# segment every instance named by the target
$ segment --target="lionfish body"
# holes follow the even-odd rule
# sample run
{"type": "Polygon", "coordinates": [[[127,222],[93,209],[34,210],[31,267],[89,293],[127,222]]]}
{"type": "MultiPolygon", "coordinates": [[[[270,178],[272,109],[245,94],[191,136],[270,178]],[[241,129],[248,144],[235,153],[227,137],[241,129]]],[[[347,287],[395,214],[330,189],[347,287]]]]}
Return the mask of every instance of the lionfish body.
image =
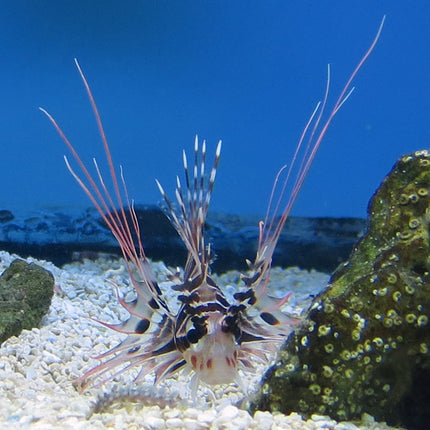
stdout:
{"type": "Polygon", "coordinates": [[[136,293],[136,299],[128,302],[119,297],[119,303],[131,314],[127,320],[119,324],[101,324],[128,335],[124,341],[98,358],[107,359],[78,379],[78,383],[82,388],[103,383],[114,375],[136,366],[140,369],[136,380],[153,371],[156,383],[181,369],[193,372],[193,393],[201,382],[208,385],[236,383],[242,386],[239,370],[252,369],[254,361],[265,362],[301,320],[281,311],[281,307],[288,300],[289,295],[281,299],[270,297],[266,291],[269,280],[272,257],[281,232],[323,137],[334,116],[352,91],[351,82],[375,46],[383,26],[383,20],[370,47],[352,74],[324,124],[319,128],[328,94],[329,78],[323,102],[318,104],[304,130],[289,168],[283,167],[276,176],[265,221],[260,223],[257,253],[254,263],[248,262],[250,269],[248,276],[243,276],[244,288],[233,296],[235,301],[231,304],[211,276],[210,265],[212,258],[210,246],[205,243],[204,228],[220,156],[221,142],[217,146],[213,166],[208,175],[206,171],[206,143],[200,146],[196,136],[194,148],[194,160],[191,170],[184,152],[185,188],[177,177],[176,206],[170,201],[161,185],[157,183],[166,204],[169,217],[187,248],[188,255],[183,273],[170,274],[175,281],[173,288],[178,291],[179,311],[172,311],[164,297],[146,256],[140,237],[140,230],[133,203],[129,198],[122,170],[118,179],[98,111],[89,86],[77,61],[76,65],[86,88],[96,119],[104,147],[114,190],[109,191],[97,162],[93,159],[99,183],[90,173],[74,148],[51,115],[42,109],[67,144],[83,175],[79,177],[65,156],[67,168],[91,200],[119,243],[131,281],[136,293]],[[302,146],[306,146],[290,194],[284,205],[284,197],[302,146]],[[302,145],[307,137],[308,145],[302,145]]]}

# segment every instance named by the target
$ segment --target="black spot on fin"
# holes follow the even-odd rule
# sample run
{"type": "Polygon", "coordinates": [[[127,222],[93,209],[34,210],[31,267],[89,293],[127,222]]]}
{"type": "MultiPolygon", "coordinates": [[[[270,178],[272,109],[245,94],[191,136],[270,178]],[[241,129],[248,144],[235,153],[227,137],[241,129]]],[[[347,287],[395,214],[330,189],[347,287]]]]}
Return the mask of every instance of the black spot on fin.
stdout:
{"type": "Polygon", "coordinates": [[[260,315],[260,316],[264,321],[270,325],[275,325],[279,324],[279,320],[274,316],[270,313],[266,312],[262,312],[260,315]]]}
{"type": "Polygon", "coordinates": [[[142,318],[136,326],[135,331],[136,334],[141,334],[145,333],[148,328],[149,328],[150,322],[148,319],[144,318],[143,320],[142,318]]]}

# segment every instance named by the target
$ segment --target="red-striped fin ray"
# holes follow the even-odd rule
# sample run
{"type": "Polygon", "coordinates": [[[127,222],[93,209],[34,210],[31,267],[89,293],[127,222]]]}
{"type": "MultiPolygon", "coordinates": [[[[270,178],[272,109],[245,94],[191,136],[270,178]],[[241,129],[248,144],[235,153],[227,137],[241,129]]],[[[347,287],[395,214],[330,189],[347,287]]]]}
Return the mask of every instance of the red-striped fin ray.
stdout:
{"type": "Polygon", "coordinates": [[[288,335],[301,319],[281,312],[282,305],[288,300],[289,296],[279,299],[267,295],[266,290],[270,277],[270,270],[273,254],[283,228],[324,136],[334,117],[350,95],[354,89],[351,85],[354,78],[374,48],[379,38],[384,22],[385,16],[381,22],[376,35],[366,52],[352,73],[327,118],[323,123],[323,117],[327,103],[330,85],[330,68],[328,68],[327,83],[323,101],[318,103],[311,115],[301,135],[291,162],[289,166],[283,166],[276,176],[270,197],[265,221],[260,223],[260,232],[256,258],[253,263],[248,262],[252,274],[243,277],[246,287],[244,291],[235,294],[236,303],[232,310],[240,309],[236,316],[233,312],[229,317],[234,321],[238,321],[241,329],[245,335],[242,341],[247,352],[254,351],[259,348],[271,348],[270,341],[280,339],[288,335]],[[289,194],[289,183],[295,175],[289,194]],[[284,207],[284,198],[289,195],[284,207]]]}
{"type": "Polygon", "coordinates": [[[135,289],[145,299],[149,301],[148,292],[161,308],[169,310],[156,283],[154,275],[148,263],[140,237],[140,230],[133,204],[129,197],[122,170],[120,174],[123,192],[122,193],[103,126],[92,92],[79,64],[75,58],[76,66],[83,82],[93,110],[105,152],[114,193],[110,192],[96,160],[93,160],[99,182],[99,186],[73,146],[53,117],[45,109],[39,108],[50,120],[59,134],[70,150],[82,173],[82,177],[75,172],[66,156],[64,157],[67,168],[87,195],[119,243],[135,289]],[[136,269],[140,279],[135,278],[130,262],[136,269]],[[127,219],[125,207],[127,207],[131,218],[131,224],[127,219]],[[134,241],[134,237],[137,237],[137,250],[134,241]]]}
{"type": "MultiPolygon", "coordinates": [[[[83,385],[91,385],[97,379],[115,367],[126,368],[138,364],[142,365],[142,374],[155,370],[166,363],[166,358],[158,359],[162,356],[174,356],[172,365],[177,366],[180,360],[174,342],[173,326],[175,317],[170,311],[159,287],[154,274],[146,257],[140,236],[140,230],[133,204],[129,197],[122,169],[120,168],[120,181],[114,167],[110,150],[98,110],[88,83],[76,59],[76,66],[83,82],[94,113],[106,156],[113,192],[109,188],[97,162],[93,159],[97,179],[91,174],[75,149],[53,117],[45,110],[40,108],[49,119],[71,152],[81,171],[81,176],[73,169],[68,159],[64,157],[67,168],[89,198],[119,243],[132,284],[137,294],[137,299],[127,303],[119,296],[120,304],[131,314],[127,320],[119,324],[102,324],[112,329],[130,335],[125,341],[104,355],[112,358],[86,373],[78,382],[83,385]],[[137,238],[137,247],[133,239],[137,238]],[[126,211],[130,214],[128,219],[126,211]]],[[[163,367],[163,373],[169,370],[163,367]]]]}
{"type": "Polygon", "coordinates": [[[310,117],[302,133],[289,166],[283,166],[276,176],[270,198],[265,221],[260,224],[260,231],[257,255],[252,267],[255,273],[256,280],[263,276],[270,266],[273,254],[283,228],[311,166],[315,156],[326,133],[335,116],[354,90],[352,83],[357,74],[373,50],[380,36],[385,20],[385,15],[378,28],[377,33],[368,49],[355,68],[337,99],[325,122],[323,118],[326,108],[330,86],[330,67],[328,67],[327,83],[323,101],[318,103],[310,117]],[[283,207],[284,198],[287,194],[289,197],[283,207]],[[293,177],[295,177],[290,188],[289,186],[293,177]],[[281,212],[280,217],[277,215],[281,212]]]}

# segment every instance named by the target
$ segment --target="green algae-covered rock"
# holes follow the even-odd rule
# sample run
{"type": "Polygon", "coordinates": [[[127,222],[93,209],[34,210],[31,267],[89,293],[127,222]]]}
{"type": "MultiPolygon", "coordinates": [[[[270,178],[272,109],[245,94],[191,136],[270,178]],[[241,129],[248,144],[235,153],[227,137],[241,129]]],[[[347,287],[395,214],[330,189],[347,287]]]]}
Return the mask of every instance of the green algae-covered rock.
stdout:
{"type": "Polygon", "coordinates": [[[327,288],[316,298],[302,327],[291,335],[281,352],[278,361],[266,374],[260,391],[251,404],[252,409],[279,411],[287,413],[294,411],[307,415],[314,413],[329,415],[338,420],[358,418],[365,412],[392,424],[405,423],[415,427],[414,417],[428,415],[430,376],[430,254],[429,239],[430,217],[430,151],[420,151],[400,159],[370,201],[368,232],[355,247],[348,262],[342,265],[333,275],[327,288]]]}
{"type": "Polygon", "coordinates": [[[29,264],[22,260],[17,259],[12,262],[9,268],[4,271],[0,278],[0,343],[12,336],[18,336],[23,329],[31,329],[34,327],[38,327],[42,318],[48,311],[54,291],[54,277],[50,272],[33,263],[29,264]]]}

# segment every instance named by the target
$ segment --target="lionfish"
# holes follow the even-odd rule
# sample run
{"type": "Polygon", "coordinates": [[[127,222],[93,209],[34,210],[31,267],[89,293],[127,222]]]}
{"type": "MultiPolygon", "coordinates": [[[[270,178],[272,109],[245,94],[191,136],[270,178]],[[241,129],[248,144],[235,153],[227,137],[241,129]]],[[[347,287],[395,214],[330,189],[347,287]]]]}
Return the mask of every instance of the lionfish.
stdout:
{"type": "Polygon", "coordinates": [[[131,316],[120,324],[101,323],[106,327],[128,335],[120,344],[96,358],[106,360],[80,377],[77,382],[81,389],[102,384],[117,374],[136,366],[140,367],[136,380],[152,372],[156,383],[181,370],[192,371],[191,385],[194,396],[200,383],[206,386],[235,383],[244,389],[238,370],[252,371],[254,361],[267,363],[271,355],[294,329],[303,318],[285,314],[280,307],[289,300],[290,294],[280,299],[269,296],[266,292],[270,276],[272,257],[280,235],[322,140],[332,120],[353,90],[352,81],[376,45],[384,23],[384,17],[373,41],[351,75],[326,120],[322,121],[329,93],[330,71],[328,66],[326,90],[322,101],[317,104],[302,133],[289,166],[282,167],[275,178],[264,223],[259,222],[259,236],[256,256],[253,262],[247,261],[250,271],[242,277],[245,287],[234,295],[234,303],[230,303],[211,275],[210,264],[213,257],[210,245],[205,243],[204,229],[221,151],[221,141],[217,144],[214,162],[210,171],[206,172],[206,143],[195,138],[192,167],[183,151],[183,162],[185,174],[185,188],[178,177],[175,195],[176,203],[171,202],[158,180],[157,184],[166,205],[166,212],[186,247],[188,253],[182,277],[175,273],[177,281],[172,288],[178,291],[179,310],[172,312],[157,282],[141,241],[140,228],[133,201],[129,197],[122,169],[116,172],[98,109],[88,83],[77,60],[75,62],[93,110],[103,145],[113,186],[112,193],[108,188],[95,158],[96,179],[89,171],[77,152],[53,117],[41,107],[71,152],[81,171],[81,176],[72,168],[68,158],[64,156],[67,168],[87,195],[119,243],[130,279],[136,293],[136,300],[126,301],[118,295],[119,302],[131,316]],[[284,205],[287,187],[295,173],[290,195],[284,205]],[[301,156],[301,161],[296,169],[297,161],[301,156]]]}

